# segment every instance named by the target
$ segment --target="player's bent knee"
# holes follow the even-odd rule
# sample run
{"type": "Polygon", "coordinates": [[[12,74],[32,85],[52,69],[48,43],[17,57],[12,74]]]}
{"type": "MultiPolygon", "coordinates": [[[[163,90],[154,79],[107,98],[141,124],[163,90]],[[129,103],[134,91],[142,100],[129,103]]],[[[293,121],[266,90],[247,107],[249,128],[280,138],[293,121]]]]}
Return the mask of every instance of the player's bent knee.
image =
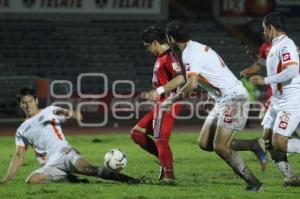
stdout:
{"type": "Polygon", "coordinates": [[[227,145],[218,143],[214,143],[214,151],[218,154],[222,156],[223,156],[227,153],[226,152],[229,148],[227,145]]]}
{"type": "Polygon", "coordinates": [[[133,128],[130,133],[131,133],[131,138],[136,144],[140,144],[143,139],[143,135],[144,137],[143,133],[134,128],[133,128]]]}
{"type": "Polygon", "coordinates": [[[139,133],[136,129],[132,128],[134,129],[131,129],[130,133],[131,137],[131,139],[135,142],[136,142],[136,138],[138,133],[139,133]]]}
{"type": "Polygon", "coordinates": [[[282,135],[275,134],[272,139],[272,144],[275,150],[283,152],[286,152],[287,150],[287,140],[289,139],[284,136],[280,136],[282,135]]]}
{"type": "Polygon", "coordinates": [[[198,145],[202,150],[207,151],[214,151],[214,148],[205,142],[201,140],[198,140],[198,145]]]}
{"type": "Polygon", "coordinates": [[[94,175],[98,172],[95,171],[96,168],[92,167],[94,166],[85,165],[83,166],[79,166],[81,167],[76,168],[78,173],[80,174],[89,175],[89,176],[94,175]]]}
{"type": "Polygon", "coordinates": [[[29,184],[37,184],[49,182],[50,179],[49,176],[41,173],[34,173],[29,176],[27,178],[25,182],[29,184]]]}

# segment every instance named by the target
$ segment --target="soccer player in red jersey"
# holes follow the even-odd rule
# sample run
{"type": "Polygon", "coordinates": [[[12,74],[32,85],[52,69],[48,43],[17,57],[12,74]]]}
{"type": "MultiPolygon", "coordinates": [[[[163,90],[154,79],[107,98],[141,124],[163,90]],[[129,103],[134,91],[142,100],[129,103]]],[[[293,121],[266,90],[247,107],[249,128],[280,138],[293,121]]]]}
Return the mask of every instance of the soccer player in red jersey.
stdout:
{"type": "Polygon", "coordinates": [[[185,71],[181,66],[175,53],[171,49],[169,45],[167,44],[165,34],[162,30],[153,26],[151,26],[144,30],[142,36],[142,40],[144,45],[149,52],[157,57],[154,67],[153,72],[152,84],[154,89],[147,94],[146,99],[155,101],[154,107],[144,117],[140,119],[136,125],[131,131],[131,137],[135,143],[145,150],[159,159],[161,166],[159,178],[161,180],[167,184],[175,184],[175,180],[173,168],[173,157],[171,148],[169,144],[169,140],[173,126],[175,116],[179,113],[180,109],[179,104],[175,104],[168,110],[161,110],[160,104],[166,99],[168,95],[175,93],[175,89],[185,83],[185,71]],[[153,139],[149,136],[154,136],[154,139],[153,139]]]}

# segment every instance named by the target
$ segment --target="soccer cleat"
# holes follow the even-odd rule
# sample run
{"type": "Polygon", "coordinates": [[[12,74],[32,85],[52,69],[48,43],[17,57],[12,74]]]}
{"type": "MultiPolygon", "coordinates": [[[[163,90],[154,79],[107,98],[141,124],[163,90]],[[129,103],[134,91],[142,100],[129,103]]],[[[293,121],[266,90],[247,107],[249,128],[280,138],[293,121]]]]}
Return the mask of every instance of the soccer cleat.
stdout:
{"type": "Polygon", "coordinates": [[[89,180],[84,178],[83,179],[78,177],[78,176],[72,174],[68,174],[67,177],[67,181],[71,183],[89,183],[89,180]]]}
{"type": "Polygon", "coordinates": [[[263,138],[259,138],[258,140],[257,138],[257,147],[254,151],[255,156],[256,156],[259,161],[260,167],[260,168],[263,172],[266,168],[267,162],[267,156],[265,148],[265,142],[263,138]]]}
{"type": "Polygon", "coordinates": [[[139,184],[152,184],[152,183],[151,179],[145,176],[143,176],[139,178],[136,179],[139,181],[139,184]]]}
{"type": "Polygon", "coordinates": [[[252,192],[260,192],[265,191],[265,186],[262,184],[258,186],[252,185],[247,185],[245,189],[245,191],[252,192]]]}
{"type": "Polygon", "coordinates": [[[133,178],[127,181],[128,184],[152,184],[151,180],[145,176],[144,176],[137,178],[133,178]]]}
{"type": "Polygon", "coordinates": [[[291,179],[286,178],[285,177],[284,182],[282,186],[285,187],[298,187],[300,186],[300,182],[298,178],[296,177],[292,178],[289,178],[291,179]]]}
{"type": "Polygon", "coordinates": [[[175,179],[171,178],[164,178],[160,181],[159,182],[158,184],[160,185],[164,185],[175,186],[177,185],[177,181],[175,179]]]}

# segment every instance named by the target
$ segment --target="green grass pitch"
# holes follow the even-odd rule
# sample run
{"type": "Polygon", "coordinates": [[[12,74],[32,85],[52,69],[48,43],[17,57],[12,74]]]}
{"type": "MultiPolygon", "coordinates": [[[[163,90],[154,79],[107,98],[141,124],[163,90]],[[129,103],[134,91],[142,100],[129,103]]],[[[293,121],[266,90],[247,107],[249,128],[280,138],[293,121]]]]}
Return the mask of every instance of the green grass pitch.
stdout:
{"type": "MultiPolygon", "coordinates": [[[[200,150],[196,144],[197,134],[193,133],[175,132],[172,136],[171,143],[175,158],[175,171],[178,183],[178,186],[166,186],[158,185],[157,174],[158,176],[159,166],[156,159],[140,149],[137,145],[133,144],[128,134],[115,134],[76,136],[67,136],[68,141],[82,153],[93,164],[102,165],[104,153],[111,148],[121,148],[127,153],[128,159],[128,164],[123,172],[133,176],[146,176],[150,178],[154,184],[146,185],[131,185],[108,181],[101,180],[94,178],[88,178],[91,182],[87,184],[74,183],[76,184],[64,183],[37,185],[29,185],[24,183],[27,176],[32,171],[38,167],[38,165],[30,148],[26,155],[24,164],[15,177],[10,183],[4,185],[0,185],[0,198],[20,198],[25,199],[29,198],[82,199],[94,198],[113,199],[157,199],[174,198],[179,199],[202,198],[224,198],[228,199],[255,198],[298,198],[300,193],[300,188],[283,188],[281,185],[284,179],[269,159],[267,170],[261,173],[256,159],[251,152],[241,152],[241,154],[251,169],[266,185],[266,191],[258,193],[249,192],[244,192],[245,184],[240,178],[236,176],[233,172],[217,155],[200,150]],[[98,138],[98,142],[92,141],[98,138]]],[[[2,177],[5,173],[15,149],[13,137],[1,137],[0,141],[1,151],[1,156],[0,173],[2,177]]],[[[289,159],[291,163],[300,174],[300,157],[297,155],[290,155],[289,159]]],[[[250,133],[242,133],[237,137],[251,139],[259,136],[261,134],[252,132],[250,133]]]]}

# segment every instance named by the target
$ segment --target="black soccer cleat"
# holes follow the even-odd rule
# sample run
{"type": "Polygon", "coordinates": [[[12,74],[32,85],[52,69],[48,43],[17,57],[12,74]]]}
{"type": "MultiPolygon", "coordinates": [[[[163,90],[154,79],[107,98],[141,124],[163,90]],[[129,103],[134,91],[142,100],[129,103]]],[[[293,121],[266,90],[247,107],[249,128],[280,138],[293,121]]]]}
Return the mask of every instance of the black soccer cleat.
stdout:
{"type": "Polygon", "coordinates": [[[288,187],[299,187],[300,186],[300,182],[298,178],[297,177],[289,179],[287,179],[286,177],[282,186],[287,188],[288,187]]]}
{"type": "Polygon", "coordinates": [[[265,187],[262,183],[261,185],[256,186],[258,185],[247,185],[245,189],[245,191],[250,192],[260,192],[265,191],[265,187]]]}
{"type": "Polygon", "coordinates": [[[141,176],[143,177],[135,178],[134,178],[128,181],[127,183],[130,184],[152,184],[152,181],[148,178],[145,176],[141,176]]]}

